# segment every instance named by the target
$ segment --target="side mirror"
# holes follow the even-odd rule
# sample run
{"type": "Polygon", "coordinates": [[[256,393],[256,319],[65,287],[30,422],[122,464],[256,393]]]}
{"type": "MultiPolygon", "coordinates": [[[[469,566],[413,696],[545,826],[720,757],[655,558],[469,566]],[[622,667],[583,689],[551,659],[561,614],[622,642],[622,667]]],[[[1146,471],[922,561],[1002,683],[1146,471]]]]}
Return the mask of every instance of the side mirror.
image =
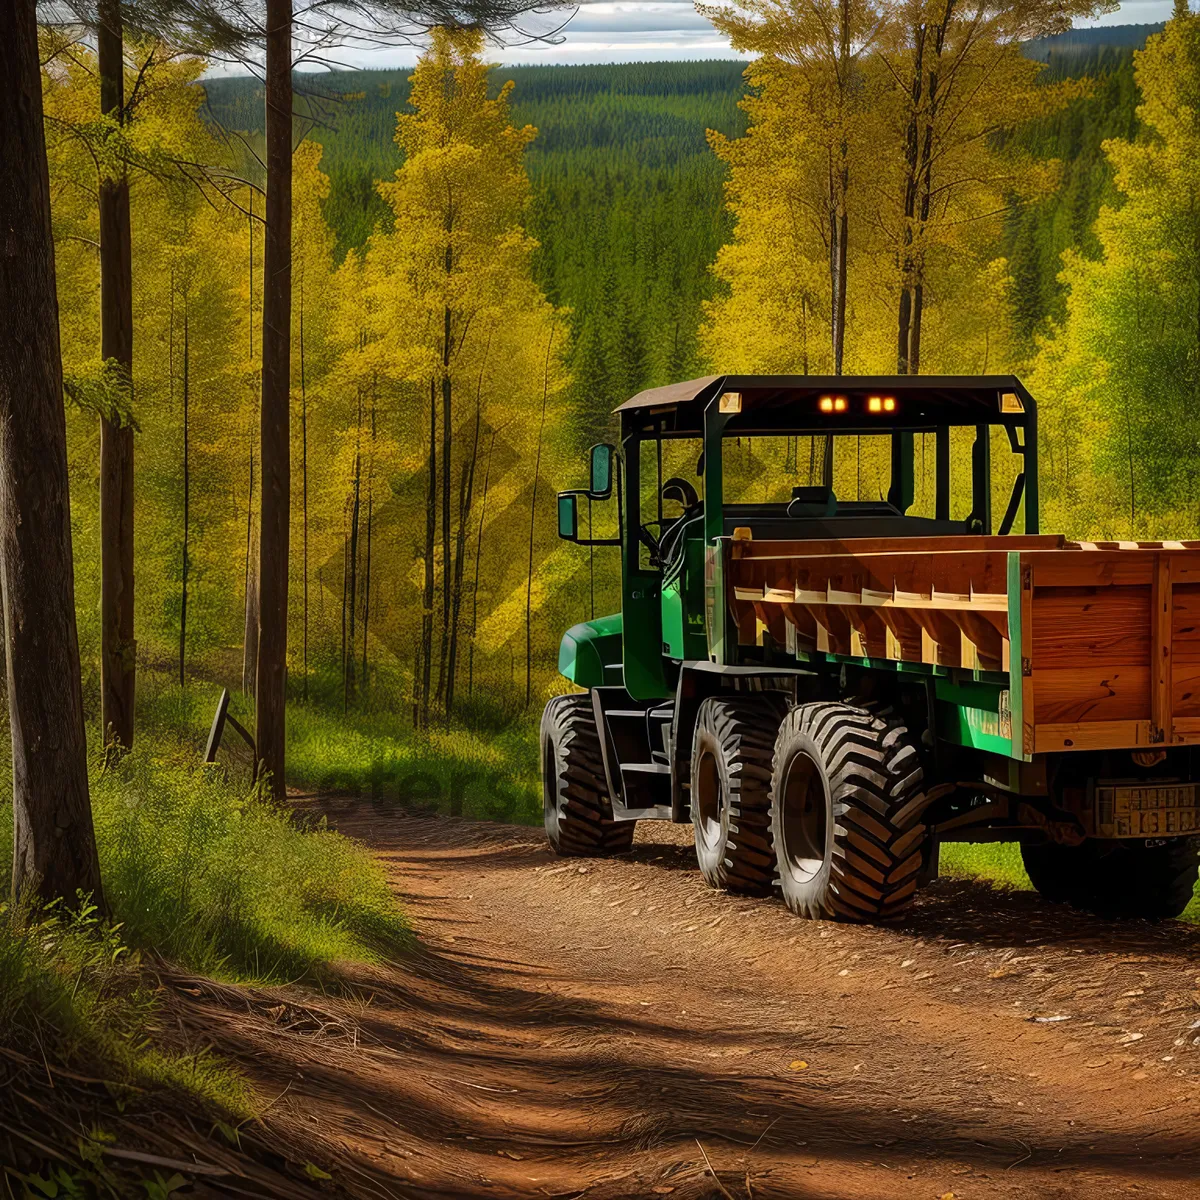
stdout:
{"type": "Polygon", "coordinates": [[[615,449],[612,444],[597,444],[592,447],[590,453],[590,473],[589,492],[592,499],[607,499],[612,490],[615,449]]]}
{"type": "Polygon", "coordinates": [[[560,538],[574,542],[578,540],[578,501],[577,494],[572,492],[559,493],[557,500],[558,510],[558,533],[560,538]]]}

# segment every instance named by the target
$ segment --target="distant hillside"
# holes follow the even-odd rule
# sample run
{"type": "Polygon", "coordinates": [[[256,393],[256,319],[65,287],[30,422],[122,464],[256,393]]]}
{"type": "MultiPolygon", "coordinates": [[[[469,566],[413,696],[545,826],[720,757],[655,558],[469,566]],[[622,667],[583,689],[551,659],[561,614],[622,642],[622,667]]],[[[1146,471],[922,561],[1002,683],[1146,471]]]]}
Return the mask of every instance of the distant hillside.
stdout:
{"type": "Polygon", "coordinates": [[[1046,62],[1050,61],[1051,56],[1091,55],[1100,50],[1109,49],[1139,49],[1143,47],[1147,38],[1163,29],[1163,22],[1152,24],[1139,24],[1104,26],[1070,30],[1061,34],[1033,40],[1026,44],[1025,51],[1029,57],[1046,62]]]}
{"type": "MultiPolygon", "coordinates": [[[[539,129],[527,159],[535,196],[528,225],[540,244],[536,262],[540,284],[555,303],[571,309],[572,365],[587,410],[599,414],[642,387],[704,372],[695,341],[703,300],[713,292],[708,266],[731,231],[722,202],[723,167],[705,145],[707,128],[734,135],[743,131],[744,62],[709,61],[495,68],[494,86],[513,80],[512,119],[539,129]]],[[[1105,138],[1137,135],[1132,54],[1160,25],[1127,25],[1078,30],[1029,44],[1029,55],[1049,64],[1044,78],[1090,76],[1095,86],[1066,109],[1011,134],[1016,145],[1062,163],[1060,186],[1051,196],[1012,211],[996,253],[1007,256],[1015,278],[1014,299],[1019,327],[1028,336],[1061,313],[1060,254],[1071,245],[1093,253],[1092,225],[1101,204],[1112,199],[1111,176],[1101,148],[1105,138]]],[[[363,71],[296,77],[310,136],[325,145],[323,164],[332,181],[326,215],[337,234],[340,254],[364,244],[374,228],[392,217],[374,187],[401,164],[393,138],[397,111],[406,108],[407,70],[363,71]]],[[[206,81],[211,114],[225,127],[261,135],[263,100],[260,82],[247,78],[206,81]]]]}
{"type": "MultiPolygon", "coordinates": [[[[708,267],[730,230],[722,201],[723,168],[705,144],[707,128],[737,136],[746,123],[737,105],[745,90],[742,61],[496,68],[494,86],[513,80],[512,117],[539,130],[526,160],[535,194],[528,227],[541,244],[535,262],[541,286],[555,303],[570,308],[575,376],[596,419],[643,386],[702,373],[695,345],[702,300],[712,292],[708,267]]],[[[326,216],[337,233],[340,253],[363,244],[377,223],[387,224],[392,216],[375,191],[375,181],[389,178],[401,162],[393,139],[397,111],[406,108],[407,70],[344,72],[297,78],[297,87],[307,94],[297,106],[312,122],[307,134],[324,145],[323,167],[332,177],[326,216]]],[[[210,112],[224,127],[260,135],[263,118],[262,86],[256,79],[244,78],[206,81],[210,112]]]]}

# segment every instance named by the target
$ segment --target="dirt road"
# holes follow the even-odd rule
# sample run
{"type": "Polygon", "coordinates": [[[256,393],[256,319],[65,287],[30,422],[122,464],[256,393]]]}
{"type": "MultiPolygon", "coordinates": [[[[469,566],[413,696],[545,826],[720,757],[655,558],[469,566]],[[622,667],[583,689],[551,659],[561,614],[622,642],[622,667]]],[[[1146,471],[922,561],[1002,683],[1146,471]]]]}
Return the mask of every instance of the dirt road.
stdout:
{"type": "Polygon", "coordinates": [[[797,921],[776,900],[740,898],[707,890],[694,867],[689,830],[659,825],[640,830],[633,854],[617,860],[555,861],[535,830],[375,811],[366,801],[328,801],[330,821],[373,846],[411,913],[421,944],[400,968],[357,971],[355,1003],[295,993],[259,993],[250,1010],[215,992],[187,1000],[225,1053],[236,1054],[265,1088],[282,1093],[269,1118],[301,1129],[339,1184],[358,1195],[409,1197],[733,1197],[856,1200],[1200,1196],[1200,931],[1186,925],[1111,925],[1047,907],[1036,898],[943,879],[928,888],[906,927],[894,930],[797,921]]]}

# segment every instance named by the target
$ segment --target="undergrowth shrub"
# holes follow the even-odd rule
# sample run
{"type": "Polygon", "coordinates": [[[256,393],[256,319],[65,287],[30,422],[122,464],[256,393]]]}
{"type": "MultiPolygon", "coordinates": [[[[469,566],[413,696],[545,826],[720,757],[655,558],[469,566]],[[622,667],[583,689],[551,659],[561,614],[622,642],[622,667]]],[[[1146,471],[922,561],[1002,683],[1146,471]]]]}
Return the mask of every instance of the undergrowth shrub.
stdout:
{"type": "Polygon", "coordinates": [[[119,928],[100,920],[94,906],[79,900],[75,912],[58,903],[40,911],[0,904],[0,1043],[38,1073],[51,1069],[45,1064],[79,1064],[106,1071],[106,1080],[119,1099],[122,1086],[164,1085],[179,1088],[234,1115],[245,1116],[251,1112],[250,1093],[241,1076],[205,1051],[183,1053],[160,1049],[151,1042],[157,1028],[154,992],[136,954],[126,947],[119,928]]]}
{"type": "MultiPolygon", "coordinates": [[[[150,949],[195,971],[239,980],[282,981],[320,975],[337,960],[369,958],[400,949],[407,934],[404,919],[381,871],[365,851],[332,830],[300,820],[225,778],[220,768],[198,766],[194,753],[184,755],[170,739],[141,737],[138,747],[115,767],[92,773],[92,802],[106,898],[128,944],[150,949]]],[[[7,889],[11,857],[11,809],[0,810],[0,883],[7,889]]]]}

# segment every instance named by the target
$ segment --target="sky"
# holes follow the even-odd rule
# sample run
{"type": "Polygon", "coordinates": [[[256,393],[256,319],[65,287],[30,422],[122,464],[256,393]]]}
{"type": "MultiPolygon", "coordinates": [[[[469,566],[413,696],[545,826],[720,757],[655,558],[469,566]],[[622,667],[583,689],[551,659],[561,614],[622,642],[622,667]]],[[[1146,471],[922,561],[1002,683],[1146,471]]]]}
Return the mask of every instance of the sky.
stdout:
{"type": "MultiPolygon", "coordinates": [[[[490,58],[505,65],[647,61],[736,57],[728,43],[690,3],[679,0],[604,0],[582,4],[561,33],[557,45],[533,40],[522,46],[509,38],[509,44],[491,48],[490,58]]],[[[1124,0],[1117,11],[1083,24],[1101,25],[1153,23],[1170,17],[1172,0],[1124,0]]],[[[418,51],[410,46],[368,51],[341,50],[335,57],[346,66],[381,68],[412,65],[418,51]]],[[[528,17],[528,28],[550,31],[561,19],[561,13],[528,17]]]]}

